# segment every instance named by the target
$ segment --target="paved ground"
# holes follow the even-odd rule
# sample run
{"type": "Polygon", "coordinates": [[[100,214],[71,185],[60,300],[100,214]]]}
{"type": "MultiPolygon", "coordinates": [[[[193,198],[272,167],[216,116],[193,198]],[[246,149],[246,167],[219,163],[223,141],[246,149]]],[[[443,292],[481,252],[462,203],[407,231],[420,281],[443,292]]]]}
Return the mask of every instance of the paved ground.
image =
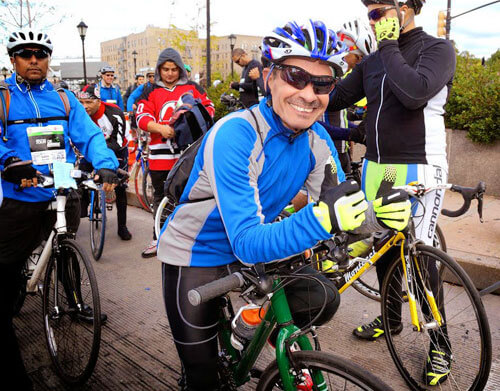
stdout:
{"type": "MultiPolygon", "coordinates": [[[[100,357],[94,374],[87,384],[78,390],[176,390],[176,380],[179,375],[179,365],[175,349],[172,343],[161,294],[160,263],[155,259],[144,260],[140,256],[140,251],[151,235],[151,215],[136,208],[129,208],[129,227],[134,236],[131,242],[125,244],[116,236],[115,215],[111,218],[107,233],[106,245],[102,259],[94,264],[98,279],[103,311],[108,314],[109,320],[103,329],[100,357]]],[[[384,341],[365,343],[355,340],[351,333],[353,328],[379,312],[378,304],[365,298],[351,288],[343,294],[341,306],[333,320],[320,331],[323,350],[331,351],[350,359],[380,376],[396,390],[407,390],[391,360],[384,341]]],[[[29,297],[15,323],[28,369],[36,385],[36,390],[66,390],[52,371],[44,340],[41,313],[41,301],[39,297],[29,297]]],[[[500,389],[500,296],[489,295],[483,298],[487,311],[493,339],[494,365],[487,390],[492,391],[500,389]]],[[[88,223],[83,220],[78,240],[88,249],[88,223]]],[[[263,366],[270,355],[266,353],[258,365],[263,366]]],[[[250,385],[244,388],[249,390],[254,388],[250,385]]],[[[445,230],[447,235],[451,228],[445,230]]]]}

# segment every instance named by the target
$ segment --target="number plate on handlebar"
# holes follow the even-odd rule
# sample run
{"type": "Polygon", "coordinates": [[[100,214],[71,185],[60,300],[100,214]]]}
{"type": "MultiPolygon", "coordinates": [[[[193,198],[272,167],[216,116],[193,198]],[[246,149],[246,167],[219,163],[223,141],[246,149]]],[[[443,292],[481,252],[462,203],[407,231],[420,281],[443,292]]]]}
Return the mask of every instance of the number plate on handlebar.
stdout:
{"type": "Polygon", "coordinates": [[[70,188],[77,189],[77,185],[75,180],[72,175],[74,168],[73,164],[69,163],[57,162],[53,162],[54,183],[54,187],[57,189],[62,188],[67,189],[65,188],[70,188]]]}

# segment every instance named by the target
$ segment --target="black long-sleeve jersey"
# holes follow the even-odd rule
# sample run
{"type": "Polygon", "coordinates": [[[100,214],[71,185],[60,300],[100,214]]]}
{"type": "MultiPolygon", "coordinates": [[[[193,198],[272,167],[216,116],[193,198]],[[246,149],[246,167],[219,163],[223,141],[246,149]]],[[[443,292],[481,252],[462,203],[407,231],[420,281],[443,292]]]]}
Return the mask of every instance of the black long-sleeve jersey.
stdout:
{"type": "Polygon", "coordinates": [[[455,69],[456,60],[454,48],[448,41],[430,36],[419,27],[401,35],[398,41],[385,41],[380,44],[378,51],[364,59],[346,78],[339,82],[330,98],[329,110],[338,110],[348,107],[366,96],[368,101],[366,124],[367,138],[366,159],[379,163],[408,164],[435,164],[447,168],[446,153],[446,141],[444,119],[444,109],[450,90],[455,69]]]}

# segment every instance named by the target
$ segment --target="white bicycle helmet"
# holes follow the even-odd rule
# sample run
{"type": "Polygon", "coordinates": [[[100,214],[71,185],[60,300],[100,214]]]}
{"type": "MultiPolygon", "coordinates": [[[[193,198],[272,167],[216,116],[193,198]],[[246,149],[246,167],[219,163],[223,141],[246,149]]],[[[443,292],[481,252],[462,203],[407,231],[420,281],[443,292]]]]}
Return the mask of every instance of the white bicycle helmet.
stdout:
{"type": "Polygon", "coordinates": [[[6,45],[9,56],[20,46],[30,46],[28,45],[38,46],[46,49],[51,55],[53,50],[53,46],[51,41],[47,34],[42,32],[29,29],[25,29],[12,32],[9,37],[6,45]]]}
{"type": "Polygon", "coordinates": [[[104,66],[103,66],[100,71],[101,74],[113,72],[111,73],[115,73],[115,71],[113,67],[108,65],[104,66]]]}
{"type": "Polygon", "coordinates": [[[370,27],[360,19],[354,19],[343,24],[343,26],[337,33],[341,41],[345,43],[348,47],[350,52],[353,52],[365,56],[369,55],[377,50],[376,40],[370,27]]]}
{"type": "Polygon", "coordinates": [[[347,71],[347,63],[342,59],[347,53],[347,47],[338,38],[334,30],[328,29],[323,22],[310,20],[305,26],[299,26],[296,22],[292,21],[288,23],[282,28],[278,27],[269,34],[263,38],[262,49],[262,55],[274,63],[278,63],[289,57],[304,57],[317,59],[323,61],[334,68],[336,75],[340,77],[347,71]]]}

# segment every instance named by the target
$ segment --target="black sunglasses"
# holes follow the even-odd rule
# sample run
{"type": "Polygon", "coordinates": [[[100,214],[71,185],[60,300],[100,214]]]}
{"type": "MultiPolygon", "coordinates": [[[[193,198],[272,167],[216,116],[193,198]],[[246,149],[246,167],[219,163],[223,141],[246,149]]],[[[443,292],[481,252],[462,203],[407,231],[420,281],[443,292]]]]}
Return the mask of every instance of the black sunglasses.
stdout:
{"type": "Polygon", "coordinates": [[[13,56],[18,56],[24,59],[31,59],[33,55],[34,56],[38,59],[44,59],[49,57],[49,53],[46,51],[42,49],[36,50],[28,49],[24,48],[17,51],[13,53],[13,56]]]}
{"type": "Polygon", "coordinates": [[[320,95],[330,93],[339,79],[331,76],[316,76],[312,75],[303,69],[299,67],[288,65],[283,65],[282,64],[274,66],[280,70],[281,79],[293,87],[299,90],[303,90],[307,85],[311,83],[315,94],[320,95]]]}
{"type": "Polygon", "coordinates": [[[387,12],[392,9],[393,9],[397,8],[394,6],[387,6],[389,7],[378,8],[371,10],[373,11],[368,12],[368,19],[370,20],[377,21],[384,17],[387,12]]]}

